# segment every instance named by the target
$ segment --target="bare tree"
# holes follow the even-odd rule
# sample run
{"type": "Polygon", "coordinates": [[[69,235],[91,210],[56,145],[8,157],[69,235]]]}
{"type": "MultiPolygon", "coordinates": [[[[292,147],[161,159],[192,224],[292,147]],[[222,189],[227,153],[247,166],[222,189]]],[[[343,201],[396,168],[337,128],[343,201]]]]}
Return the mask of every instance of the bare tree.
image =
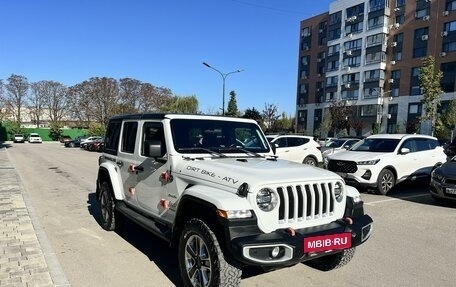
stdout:
{"type": "Polygon", "coordinates": [[[29,84],[27,78],[23,76],[12,74],[7,80],[6,89],[7,93],[6,94],[6,100],[11,107],[13,111],[14,118],[17,123],[22,123],[22,110],[24,106],[25,108],[26,102],[26,98],[29,88],[29,84]]]}
{"type": "Polygon", "coordinates": [[[263,122],[267,130],[269,130],[273,129],[277,121],[280,117],[278,113],[278,108],[276,105],[272,104],[265,103],[265,108],[262,112],[262,114],[263,122]]]}
{"type": "Polygon", "coordinates": [[[28,98],[30,103],[29,108],[29,112],[32,122],[35,122],[37,129],[40,125],[40,123],[42,119],[41,117],[43,113],[43,108],[45,95],[45,91],[43,81],[39,82],[30,84],[31,93],[29,93],[29,97],[28,98]]]}
{"type": "Polygon", "coordinates": [[[119,80],[119,99],[121,103],[122,109],[119,113],[133,113],[139,110],[141,91],[142,84],[139,80],[128,78],[124,78],[119,80]]]}
{"type": "Polygon", "coordinates": [[[173,100],[173,95],[170,89],[162,87],[156,87],[149,83],[143,83],[141,87],[138,109],[139,112],[160,112],[167,111],[173,100]]]}

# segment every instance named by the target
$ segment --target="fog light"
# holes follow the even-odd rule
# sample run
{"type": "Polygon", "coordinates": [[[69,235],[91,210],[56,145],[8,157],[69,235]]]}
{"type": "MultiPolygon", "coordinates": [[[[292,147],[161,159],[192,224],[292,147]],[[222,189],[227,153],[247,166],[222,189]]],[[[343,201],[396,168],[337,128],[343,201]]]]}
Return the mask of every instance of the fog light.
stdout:
{"type": "Polygon", "coordinates": [[[271,257],[274,258],[275,258],[279,255],[280,251],[280,247],[277,246],[273,248],[271,252],[271,257]]]}
{"type": "Polygon", "coordinates": [[[367,170],[362,176],[363,179],[369,180],[371,178],[371,174],[372,175],[370,170],[367,170]]]}

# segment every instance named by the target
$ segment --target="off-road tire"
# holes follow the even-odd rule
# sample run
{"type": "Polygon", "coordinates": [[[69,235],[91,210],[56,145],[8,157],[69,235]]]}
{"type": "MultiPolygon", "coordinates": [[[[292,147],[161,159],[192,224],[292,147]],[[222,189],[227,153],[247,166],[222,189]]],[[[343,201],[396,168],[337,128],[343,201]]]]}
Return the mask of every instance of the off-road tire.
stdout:
{"type": "Polygon", "coordinates": [[[181,233],[178,248],[178,262],[182,280],[185,287],[193,287],[240,286],[242,270],[233,264],[228,262],[225,257],[215,234],[201,219],[193,218],[186,222],[181,233]]]}
{"type": "Polygon", "coordinates": [[[315,166],[317,165],[317,161],[315,160],[316,159],[310,156],[308,156],[304,158],[303,163],[303,164],[312,165],[310,166],[315,166]]]}
{"type": "Polygon", "coordinates": [[[345,265],[350,262],[353,257],[355,253],[355,247],[351,247],[353,248],[346,249],[341,252],[334,254],[321,257],[315,259],[310,261],[306,261],[305,264],[313,268],[323,271],[328,271],[339,268],[345,265]]]}
{"type": "Polygon", "coordinates": [[[106,181],[101,183],[100,192],[100,198],[99,202],[101,214],[100,220],[100,224],[105,230],[112,231],[118,228],[117,219],[117,213],[115,210],[115,200],[110,183],[106,181]]]}
{"type": "Polygon", "coordinates": [[[380,195],[385,195],[395,186],[396,180],[394,173],[391,170],[387,169],[383,169],[379,174],[377,181],[377,187],[374,192],[380,195]]]}

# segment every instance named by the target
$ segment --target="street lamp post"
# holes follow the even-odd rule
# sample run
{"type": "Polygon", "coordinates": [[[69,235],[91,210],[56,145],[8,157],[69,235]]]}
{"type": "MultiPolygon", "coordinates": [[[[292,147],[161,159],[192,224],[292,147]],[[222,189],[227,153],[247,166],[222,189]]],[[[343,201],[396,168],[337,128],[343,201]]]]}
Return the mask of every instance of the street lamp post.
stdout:
{"type": "Polygon", "coordinates": [[[214,70],[220,74],[222,78],[223,83],[222,86],[222,102],[222,115],[225,115],[225,83],[227,76],[234,73],[238,73],[244,71],[243,69],[239,70],[232,71],[228,73],[224,73],[205,62],[203,62],[203,65],[214,70]]]}

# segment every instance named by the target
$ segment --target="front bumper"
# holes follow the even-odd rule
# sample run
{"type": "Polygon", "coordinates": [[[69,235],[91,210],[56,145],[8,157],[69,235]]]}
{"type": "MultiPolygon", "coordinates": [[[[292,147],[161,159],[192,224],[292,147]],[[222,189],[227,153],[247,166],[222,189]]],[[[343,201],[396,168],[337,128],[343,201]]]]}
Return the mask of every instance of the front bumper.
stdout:
{"type": "Polygon", "coordinates": [[[447,184],[437,181],[436,180],[432,178],[430,184],[430,190],[431,196],[435,197],[436,198],[447,199],[456,201],[456,194],[454,194],[450,193],[447,189],[449,188],[454,189],[456,189],[456,185],[451,184],[447,184]]]}
{"type": "Polygon", "coordinates": [[[232,253],[237,260],[247,265],[268,266],[286,266],[313,259],[317,257],[339,252],[343,249],[336,249],[317,252],[304,252],[304,239],[311,237],[347,233],[351,234],[351,247],[358,246],[368,239],[372,231],[372,225],[373,221],[371,217],[367,215],[362,215],[352,219],[352,223],[348,220],[338,220],[325,225],[296,230],[281,229],[271,233],[265,234],[259,234],[236,238],[231,241],[231,245],[232,253]]]}

